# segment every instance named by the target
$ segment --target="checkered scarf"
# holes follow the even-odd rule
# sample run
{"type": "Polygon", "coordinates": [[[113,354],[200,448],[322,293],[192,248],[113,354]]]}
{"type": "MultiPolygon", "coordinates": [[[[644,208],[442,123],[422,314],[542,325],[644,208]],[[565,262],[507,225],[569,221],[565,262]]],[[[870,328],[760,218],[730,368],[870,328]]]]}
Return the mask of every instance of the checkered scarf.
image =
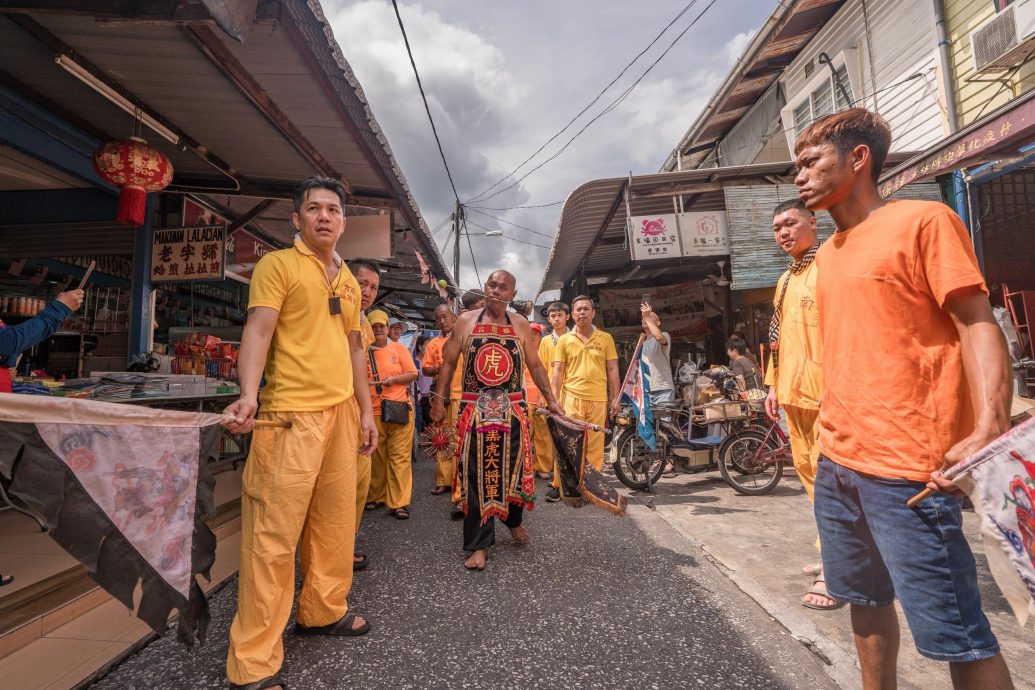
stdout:
{"type": "MultiPolygon", "coordinates": [[[[777,366],[780,335],[782,305],[790,280],[790,275],[787,279],[783,282],[777,300],[769,330],[769,337],[772,354],[773,366],[777,366]]],[[[819,247],[818,243],[812,246],[800,259],[792,260],[789,267],[791,274],[797,275],[806,269],[814,260],[819,247]]]]}

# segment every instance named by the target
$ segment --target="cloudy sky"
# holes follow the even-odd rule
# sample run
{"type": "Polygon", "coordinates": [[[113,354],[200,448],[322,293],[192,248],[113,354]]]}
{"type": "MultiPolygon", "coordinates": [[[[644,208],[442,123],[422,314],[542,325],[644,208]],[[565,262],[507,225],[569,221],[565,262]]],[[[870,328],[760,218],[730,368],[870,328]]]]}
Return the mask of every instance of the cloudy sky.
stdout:
{"type": "MultiPolygon", "coordinates": [[[[501,230],[507,237],[470,237],[481,280],[492,268],[503,267],[518,275],[520,297],[535,298],[562,207],[513,208],[561,202],[576,186],[593,179],[656,172],[776,4],[775,0],[717,0],[622,103],[598,120],[555,159],[507,191],[488,198],[558,150],[567,140],[629,87],[711,1],[657,0],[635,3],[606,0],[432,0],[424,3],[400,0],[401,13],[461,201],[470,201],[469,228],[472,233],[501,230]],[[487,194],[478,195],[516,168],[578,113],[689,3],[690,9],[585,115],[517,174],[487,194]],[[543,234],[501,223],[490,215],[543,234]]],[[[323,4],[344,53],[358,77],[422,211],[441,248],[447,238],[454,197],[440,160],[390,0],[324,0],[323,4]]],[[[461,284],[468,288],[477,284],[466,240],[461,258],[461,284]]],[[[452,266],[452,242],[442,254],[452,266]]]]}

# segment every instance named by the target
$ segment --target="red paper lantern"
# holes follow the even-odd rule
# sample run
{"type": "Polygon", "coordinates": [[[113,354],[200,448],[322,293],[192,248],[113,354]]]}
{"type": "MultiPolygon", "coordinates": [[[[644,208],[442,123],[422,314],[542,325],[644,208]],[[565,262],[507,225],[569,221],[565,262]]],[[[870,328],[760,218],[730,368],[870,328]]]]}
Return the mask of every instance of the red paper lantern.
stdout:
{"type": "Polygon", "coordinates": [[[94,151],[92,158],[94,169],[102,179],[120,188],[116,222],[125,225],[139,226],[145,222],[146,198],[147,193],[160,191],[169,185],[173,176],[173,166],[166,156],[147,144],[146,140],[136,137],[125,140],[105,143],[94,151]]]}

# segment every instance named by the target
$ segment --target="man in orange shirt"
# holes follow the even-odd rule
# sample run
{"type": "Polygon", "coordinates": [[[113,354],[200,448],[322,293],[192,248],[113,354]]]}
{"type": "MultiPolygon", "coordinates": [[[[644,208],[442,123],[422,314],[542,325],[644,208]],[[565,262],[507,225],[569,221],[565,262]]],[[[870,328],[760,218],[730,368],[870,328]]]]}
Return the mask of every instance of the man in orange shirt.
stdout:
{"type": "MultiPolygon", "coordinates": [[[[447,304],[441,304],[436,307],[434,314],[437,326],[441,334],[427,342],[423,370],[424,374],[437,379],[443,360],[442,352],[457,319],[447,304]]],[[[436,496],[449,492],[452,486],[454,463],[452,459],[436,460],[435,488],[430,492],[436,496]]],[[[446,412],[444,423],[448,425],[455,425],[459,406],[460,392],[459,388],[461,367],[457,367],[450,389],[450,397],[446,412]]]]}
{"type": "Polygon", "coordinates": [[[1010,675],[981,606],[974,558],[963,534],[960,502],[955,486],[941,477],[941,471],[973,454],[1008,429],[1011,392],[1005,342],[994,318],[967,230],[956,214],[941,203],[907,200],[886,202],[879,194],[877,180],[891,144],[891,130],[880,116],[861,109],[851,109],[818,120],[802,132],[795,145],[799,197],[811,211],[828,210],[838,230],[817,253],[819,322],[823,351],[824,387],[819,416],[821,452],[815,486],[815,513],[823,549],[823,568],[830,597],[849,603],[864,688],[896,688],[899,624],[893,601],[898,596],[919,653],[949,663],[954,688],[1013,688],[1010,675]],[[938,491],[910,509],[905,502],[926,486],[938,491]]]}
{"type": "MultiPolygon", "coordinates": [[[[531,432],[533,444],[534,467],[537,478],[544,479],[552,479],[553,461],[553,443],[546,421],[546,417],[535,413],[539,407],[545,407],[545,398],[536,386],[530,370],[526,368],[525,373],[525,387],[530,419],[531,432]]],[[[541,345],[544,328],[542,324],[530,323],[532,346],[536,348],[537,354],[541,349],[541,345]]]]}

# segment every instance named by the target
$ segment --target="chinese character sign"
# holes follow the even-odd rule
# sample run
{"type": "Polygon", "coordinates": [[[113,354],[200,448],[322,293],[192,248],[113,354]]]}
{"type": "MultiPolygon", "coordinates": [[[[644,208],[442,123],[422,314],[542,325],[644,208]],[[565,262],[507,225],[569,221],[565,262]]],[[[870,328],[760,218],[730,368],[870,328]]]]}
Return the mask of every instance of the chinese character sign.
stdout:
{"type": "Polygon", "coordinates": [[[678,218],[684,256],[716,256],[729,254],[729,238],[726,212],[721,211],[710,212],[688,212],[679,214],[678,218]]]}
{"type": "Polygon", "coordinates": [[[226,242],[224,225],[213,225],[181,228],[156,229],[153,234],[153,247],[151,269],[151,282],[162,282],[204,280],[221,280],[224,276],[225,250],[226,242]]]}
{"type": "Polygon", "coordinates": [[[676,216],[672,214],[664,214],[649,216],[635,216],[631,218],[631,231],[630,236],[631,258],[635,260],[646,260],[672,258],[677,258],[681,256],[677,227],[676,216]]]}

